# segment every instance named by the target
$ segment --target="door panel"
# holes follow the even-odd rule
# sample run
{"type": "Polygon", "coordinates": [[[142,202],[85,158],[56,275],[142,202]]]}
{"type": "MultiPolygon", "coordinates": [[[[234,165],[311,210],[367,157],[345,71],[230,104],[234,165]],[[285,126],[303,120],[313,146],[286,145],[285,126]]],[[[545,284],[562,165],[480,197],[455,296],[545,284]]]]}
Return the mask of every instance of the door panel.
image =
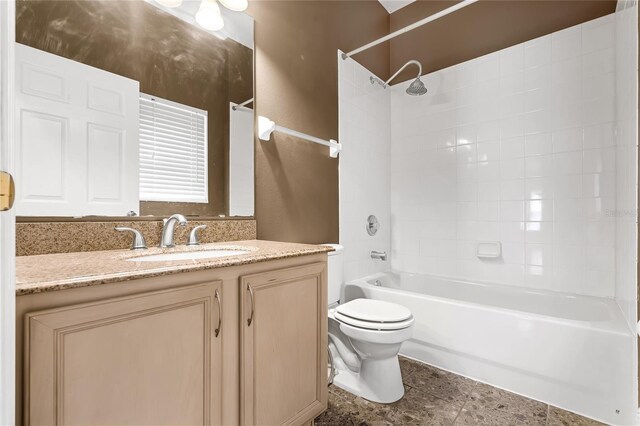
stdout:
{"type": "Polygon", "coordinates": [[[326,376],[327,329],[326,319],[326,275],[324,262],[306,266],[241,277],[241,288],[244,294],[242,332],[242,422],[246,425],[271,425],[302,424],[312,419],[326,408],[327,387],[326,376]]]}
{"type": "Polygon", "coordinates": [[[139,149],[138,132],[139,82],[23,45],[16,44],[16,126],[17,154],[18,198],[16,202],[17,214],[27,216],[67,216],[100,215],[123,216],[130,211],[139,212],[139,149]]]}
{"type": "Polygon", "coordinates": [[[221,292],[221,281],[108,300],[100,303],[77,305],[26,315],[26,381],[25,424],[135,425],[142,424],[167,425],[199,425],[222,424],[221,339],[215,335],[219,312],[214,292],[221,292]]]}

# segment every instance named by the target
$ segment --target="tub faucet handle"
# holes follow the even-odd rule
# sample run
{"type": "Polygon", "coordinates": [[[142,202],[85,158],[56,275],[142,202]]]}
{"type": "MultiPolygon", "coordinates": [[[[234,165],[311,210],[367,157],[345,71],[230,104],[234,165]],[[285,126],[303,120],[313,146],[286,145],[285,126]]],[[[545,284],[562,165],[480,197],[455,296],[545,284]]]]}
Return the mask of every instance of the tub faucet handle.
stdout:
{"type": "Polygon", "coordinates": [[[371,251],[371,258],[374,259],[378,259],[384,261],[388,260],[387,259],[387,255],[386,251],[371,251]]]}

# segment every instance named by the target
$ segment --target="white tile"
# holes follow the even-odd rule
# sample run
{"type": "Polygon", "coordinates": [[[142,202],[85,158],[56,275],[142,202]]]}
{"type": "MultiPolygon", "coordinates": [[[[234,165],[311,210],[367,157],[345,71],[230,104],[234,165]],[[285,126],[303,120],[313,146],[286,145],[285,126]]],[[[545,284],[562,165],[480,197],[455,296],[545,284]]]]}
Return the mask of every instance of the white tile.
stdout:
{"type": "Polygon", "coordinates": [[[501,181],[500,186],[500,199],[504,201],[517,200],[524,200],[524,191],[525,187],[524,183],[524,179],[516,179],[512,180],[505,180],[501,181]]]}
{"type": "Polygon", "coordinates": [[[525,238],[525,222],[500,222],[500,237],[502,242],[507,243],[520,243],[524,242],[525,238]]]}
{"type": "Polygon", "coordinates": [[[500,158],[504,160],[524,157],[524,136],[517,136],[515,137],[507,138],[503,138],[500,143],[500,158]]]}
{"type": "Polygon", "coordinates": [[[563,245],[559,244],[554,246],[553,255],[553,263],[555,267],[562,268],[583,268],[586,266],[585,257],[585,248],[581,245],[563,245]]]}
{"type": "Polygon", "coordinates": [[[457,159],[458,163],[468,163],[477,161],[477,157],[476,146],[475,144],[470,144],[457,147],[457,159]]]}
{"type": "Polygon", "coordinates": [[[553,154],[553,171],[555,176],[573,174],[578,174],[582,172],[582,152],[576,151],[572,152],[565,152],[553,154]]]}
{"type": "Polygon", "coordinates": [[[582,200],[578,198],[572,199],[554,199],[554,216],[555,220],[560,221],[567,221],[580,220],[585,218],[585,213],[583,204],[582,200]]]}
{"type": "Polygon", "coordinates": [[[615,125],[610,121],[609,123],[603,123],[584,127],[583,134],[583,145],[585,150],[612,146],[616,143],[615,134],[615,125]]]}
{"type": "Polygon", "coordinates": [[[587,227],[587,223],[583,221],[556,221],[554,223],[553,244],[567,244],[582,245],[586,242],[585,234],[587,227]]]}
{"type": "Polygon", "coordinates": [[[575,26],[552,34],[552,61],[555,62],[582,55],[582,30],[580,26],[575,26]]]}
{"type": "Polygon", "coordinates": [[[500,136],[500,120],[493,120],[493,121],[478,123],[476,127],[477,133],[477,142],[484,142],[493,140],[497,140],[500,136]]]}
{"type": "Polygon", "coordinates": [[[585,222],[586,232],[586,244],[593,246],[598,245],[603,246],[614,247],[615,243],[615,232],[616,224],[613,222],[599,221],[585,222]]]}
{"type": "Polygon", "coordinates": [[[494,161],[500,159],[500,141],[496,140],[492,141],[484,142],[477,144],[477,161],[494,161]]]}
{"type": "Polygon", "coordinates": [[[554,187],[554,197],[557,199],[580,198],[583,194],[583,175],[576,174],[574,175],[559,176],[553,179],[554,187]]]}
{"type": "Polygon", "coordinates": [[[458,182],[473,182],[477,181],[478,177],[478,170],[477,163],[468,163],[464,164],[459,164],[458,169],[457,178],[458,182]]]}
{"type": "Polygon", "coordinates": [[[541,156],[529,157],[525,158],[525,174],[527,178],[553,176],[553,159],[552,155],[539,155],[541,156]]]}
{"type": "Polygon", "coordinates": [[[512,158],[514,159],[504,160],[500,162],[500,179],[505,180],[521,179],[525,177],[525,173],[524,158],[512,158]]]}
{"type": "Polygon", "coordinates": [[[456,132],[457,145],[463,145],[472,144],[476,142],[476,129],[475,125],[470,125],[466,126],[461,126],[457,127],[456,132]]]}
{"type": "Polygon", "coordinates": [[[500,65],[499,58],[495,55],[488,55],[480,61],[477,66],[477,80],[481,82],[489,80],[494,79],[500,75],[500,65]]]}
{"type": "Polygon", "coordinates": [[[457,220],[462,221],[474,221],[478,220],[478,204],[475,202],[457,202],[457,220]]]}
{"type": "Polygon", "coordinates": [[[477,204],[477,221],[496,221],[500,220],[500,203],[496,201],[479,201],[477,204]]]}
{"type": "Polygon", "coordinates": [[[613,72],[615,69],[615,50],[611,48],[594,51],[582,56],[582,72],[585,77],[613,72]]]}
{"type": "Polygon", "coordinates": [[[556,152],[577,151],[582,150],[583,138],[583,131],[581,127],[577,127],[573,128],[561,129],[553,132],[553,151],[556,152]]]}
{"type": "Polygon", "coordinates": [[[588,53],[612,47],[614,44],[615,30],[613,16],[608,14],[607,16],[585,23],[582,27],[582,49],[583,53],[588,53]]]}
{"type": "Polygon", "coordinates": [[[490,181],[498,181],[500,178],[500,162],[496,161],[483,162],[477,162],[477,178],[479,182],[490,181]]]}
{"type": "Polygon", "coordinates": [[[500,72],[501,76],[505,76],[523,70],[524,66],[524,46],[521,44],[503,50],[499,52],[500,68],[500,72]]]}
{"type": "Polygon", "coordinates": [[[527,178],[525,181],[525,199],[552,199],[554,192],[554,179],[550,177],[545,177],[541,178],[527,178]]]}
{"type": "Polygon", "coordinates": [[[515,93],[504,96],[500,99],[499,106],[500,117],[503,118],[509,117],[515,115],[519,115],[524,113],[525,95],[524,93],[515,93]]]}
{"type": "Polygon", "coordinates": [[[554,87],[563,86],[580,83],[582,76],[582,64],[581,57],[575,57],[553,63],[551,72],[552,84],[554,87]]]}
{"type": "Polygon", "coordinates": [[[506,118],[500,119],[500,134],[501,138],[509,138],[517,136],[520,136],[524,134],[524,115],[517,115],[506,118]]]}
{"type": "Polygon", "coordinates": [[[477,222],[477,232],[476,237],[478,241],[498,241],[500,238],[499,222],[495,221],[485,221],[483,222],[477,222]]]}
{"type": "Polygon", "coordinates": [[[553,264],[553,245],[537,244],[526,244],[526,261],[527,265],[538,266],[551,267],[553,264]]]}
{"type": "Polygon", "coordinates": [[[524,112],[526,113],[544,109],[549,109],[551,102],[551,89],[546,87],[528,91],[524,93],[524,112]]]}
{"type": "Polygon", "coordinates": [[[500,219],[502,222],[509,221],[511,222],[522,221],[524,220],[524,208],[525,203],[522,201],[500,201],[500,219]]]}
{"type": "Polygon", "coordinates": [[[608,148],[588,150],[584,151],[583,166],[584,173],[594,173],[611,172],[615,171],[615,148],[610,147],[608,148]]]}
{"type": "Polygon", "coordinates": [[[540,110],[529,112],[525,114],[524,132],[528,135],[531,134],[535,134],[549,132],[552,128],[551,109],[540,109],[540,110]]]}
{"type": "Polygon", "coordinates": [[[500,181],[495,181],[482,181],[478,182],[478,201],[500,201],[500,181]]]}
{"type": "Polygon", "coordinates": [[[525,222],[525,242],[533,244],[553,244],[553,222],[525,222]]]}
{"type": "Polygon", "coordinates": [[[506,243],[502,245],[502,258],[505,264],[525,264],[525,248],[524,244],[506,243]]]}
{"type": "Polygon", "coordinates": [[[452,129],[447,129],[436,132],[433,136],[434,139],[438,148],[447,148],[452,147],[456,145],[456,132],[454,128],[450,128],[452,129]]]}
{"type": "Polygon", "coordinates": [[[530,134],[525,136],[525,156],[533,156],[549,154],[553,152],[552,141],[552,134],[548,132],[546,133],[530,134]]]}
{"type": "Polygon", "coordinates": [[[534,200],[526,201],[525,208],[525,220],[538,222],[543,221],[553,221],[553,200],[548,199],[546,200],[534,200]]]}
{"type": "Polygon", "coordinates": [[[547,64],[551,62],[551,35],[547,35],[524,43],[524,60],[525,68],[535,67],[547,64]]]}
{"type": "Polygon", "coordinates": [[[595,246],[586,246],[586,260],[589,270],[600,271],[615,271],[615,247],[595,246]]]}
{"type": "Polygon", "coordinates": [[[586,174],[582,176],[583,180],[582,193],[583,196],[588,198],[593,197],[605,197],[614,198],[616,195],[616,179],[615,174],[611,172],[601,173],[586,174]]]}
{"type": "Polygon", "coordinates": [[[478,183],[474,182],[468,183],[458,183],[458,195],[456,200],[466,202],[477,201],[478,197],[478,183]]]}
{"type": "Polygon", "coordinates": [[[541,66],[524,70],[523,90],[529,91],[538,89],[542,89],[551,87],[552,83],[552,69],[551,64],[541,66]]]}

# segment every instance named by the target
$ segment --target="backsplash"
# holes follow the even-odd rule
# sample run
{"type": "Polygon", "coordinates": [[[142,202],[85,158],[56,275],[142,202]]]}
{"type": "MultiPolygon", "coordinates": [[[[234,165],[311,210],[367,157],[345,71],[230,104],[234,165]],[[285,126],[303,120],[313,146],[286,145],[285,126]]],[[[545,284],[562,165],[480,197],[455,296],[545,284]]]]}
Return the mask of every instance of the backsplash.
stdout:
{"type": "MultiPolygon", "coordinates": [[[[159,245],[163,225],[161,220],[156,221],[88,222],[22,222],[16,224],[16,256],[23,256],[58,253],[83,252],[92,251],[126,249],[131,247],[132,237],[129,233],[118,232],[113,229],[117,226],[131,227],[141,231],[146,239],[147,246],[151,247],[159,245]]],[[[208,225],[199,232],[199,239],[201,243],[209,243],[227,241],[252,240],[257,238],[256,221],[252,219],[231,219],[227,220],[190,220],[186,227],[176,226],[175,244],[185,244],[190,230],[199,225],[208,225]]]]}

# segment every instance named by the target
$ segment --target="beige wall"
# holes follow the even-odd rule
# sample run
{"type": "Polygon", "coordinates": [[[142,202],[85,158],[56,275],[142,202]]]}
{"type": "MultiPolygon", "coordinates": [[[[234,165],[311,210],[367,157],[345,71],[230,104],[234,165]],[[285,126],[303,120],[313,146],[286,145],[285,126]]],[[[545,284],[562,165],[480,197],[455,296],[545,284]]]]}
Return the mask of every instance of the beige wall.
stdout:
{"type": "MultiPolygon", "coordinates": [[[[326,139],[338,137],[337,49],[353,49],[387,33],[389,15],[377,1],[286,1],[252,1],[249,12],[255,19],[256,112],[273,120],[278,124],[326,139]]],[[[274,133],[270,142],[256,141],[256,218],[258,222],[258,239],[313,243],[338,242],[338,160],[329,157],[327,148],[274,133]]],[[[388,45],[359,56],[358,60],[379,75],[388,75],[388,45]]]]}

